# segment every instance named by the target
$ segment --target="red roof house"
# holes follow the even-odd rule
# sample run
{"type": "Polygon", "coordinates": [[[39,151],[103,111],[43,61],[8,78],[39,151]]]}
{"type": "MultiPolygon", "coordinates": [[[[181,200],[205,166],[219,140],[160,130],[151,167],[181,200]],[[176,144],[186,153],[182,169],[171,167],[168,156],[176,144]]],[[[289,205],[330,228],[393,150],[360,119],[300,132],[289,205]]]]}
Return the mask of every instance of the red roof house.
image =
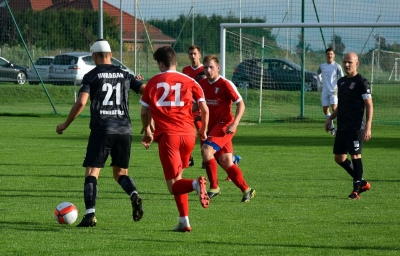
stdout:
{"type": "MultiPolygon", "coordinates": [[[[9,5],[12,11],[22,11],[30,9],[37,11],[60,9],[81,9],[98,11],[99,0],[17,0],[19,1],[9,0],[9,5]]],[[[147,38],[146,33],[146,28],[149,37],[152,41],[155,50],[161,46],[174,44],[175,40],[167,35],[163,34],[161,30],[149,24],[145,24],[142,20],[136,18],[136,23],[137,31],[136,35],[137,41],[137,46],[140,48],[145,39],[143,37],[147,38]]],[[[128,45],[129,50],[133,50],[133,45],[135,38],[135,17],[124,11],[122,12],[123,34],[123,40],[124,44],[128,45]]],[[[108,15],[116,18],[116,24],[120,26],[120,9],[103,0],[103,12],[107,13],[108,15]]],[[[0,5],[2,1],[0,0],[0,5]]]]}

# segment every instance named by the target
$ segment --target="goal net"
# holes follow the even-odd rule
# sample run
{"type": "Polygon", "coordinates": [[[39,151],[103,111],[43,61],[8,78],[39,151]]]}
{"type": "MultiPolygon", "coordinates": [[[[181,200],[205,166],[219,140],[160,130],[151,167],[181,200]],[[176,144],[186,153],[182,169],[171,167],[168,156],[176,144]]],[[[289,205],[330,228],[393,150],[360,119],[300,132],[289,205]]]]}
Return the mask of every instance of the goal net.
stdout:
{"type": "Polygon", "coordinates": [[[394,113],[400,103],[400,52],[395,51],[400,48],[400,23],[385,23],[283,23],[222,23],[220,37],[221,74],[233,81],[241,93],[246,104],[246,112],[243,118],[245,121],[258,123],[281,122],[324,122],[325,118],[321,105],[320,82],[316,72],[321,64],[327,61],[325,51],[329,46],[335,49],[335,61],[342,66],[342,57],[348,52],[355,52],[359,58],[358,72],[364,76],[371,84],[373,89],[374,106],[377,106],[374,116],[375,121],[385,123],[393,123],[398,122],[396,116],[400,113],[394,113]]]}
{"type": "Polygon", "coordinates": [[[388,84],[395,82],[400,82],[400,70],[398,70],[398,63],[400,59],[400,52],[387,51],[383,50],[376,49],[372,51],[371,62],[371,83],[388,84]]]}

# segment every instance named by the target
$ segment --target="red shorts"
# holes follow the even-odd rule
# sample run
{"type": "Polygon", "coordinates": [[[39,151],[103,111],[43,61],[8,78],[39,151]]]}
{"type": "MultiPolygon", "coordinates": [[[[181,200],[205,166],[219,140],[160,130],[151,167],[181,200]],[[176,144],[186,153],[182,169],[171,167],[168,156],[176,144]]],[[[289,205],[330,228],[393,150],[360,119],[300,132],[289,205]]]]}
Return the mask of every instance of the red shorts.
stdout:
{"type": "Polygon", "coordinates": [[[191,135],[183,135],[185,136],[161,134],[159,138],[158,143],[159,152],[159,156],[164,172],[165,180],[169,180],[173,179],[177,177],[181,174],[183,169],[188,167],[189,161],[190,156],[194,148],[195,144],[196,137],[191,135]]]}
{"type": "Polygon", "coordinates": [[[208,136],[206,140],[205,144],[212,146],[217,152],[214,154],[216,158],[225,153],[233,153],[233,150],[232,139],[235,134],[226,134],[226,130],[229,125],[230,124],[219,124],[213,127],[212,127],[211,131],[208,132],[208,136]]]}

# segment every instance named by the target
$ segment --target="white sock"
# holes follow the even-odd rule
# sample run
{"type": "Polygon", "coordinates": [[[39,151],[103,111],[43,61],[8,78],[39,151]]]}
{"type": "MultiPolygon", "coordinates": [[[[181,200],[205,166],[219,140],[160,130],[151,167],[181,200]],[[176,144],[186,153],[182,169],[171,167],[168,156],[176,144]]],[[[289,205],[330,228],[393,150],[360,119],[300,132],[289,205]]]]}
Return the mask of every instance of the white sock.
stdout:
{"type": "Polygon", "coordinates": [[[200,193],[200,189],[198,183],[199,182],[195,179],[194,181],[193,179],[192,186],[195,191],[197,191],[197,193],[200,193]]]}
{"type": "Polygon", "coordinates": [[[179,217],[179,221],[180,223],[184,223],[186,226],[190,226],[189,221],[189,220],[188,216],[183,216],[185,217],[179,217]]]}
{"type": "Polygon", "coordinates": [[[89,208],[91,209],[86,209],[85,215],[86,214],[95,213],[95,208],[89,208]]]}

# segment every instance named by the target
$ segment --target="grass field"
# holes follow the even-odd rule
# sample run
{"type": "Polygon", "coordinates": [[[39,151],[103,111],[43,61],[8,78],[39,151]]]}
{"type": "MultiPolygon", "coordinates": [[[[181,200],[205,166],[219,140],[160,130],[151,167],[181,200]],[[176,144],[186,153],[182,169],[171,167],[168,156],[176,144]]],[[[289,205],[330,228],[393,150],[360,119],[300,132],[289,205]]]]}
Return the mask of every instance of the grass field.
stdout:
{"type": "MultiPolygon", "coordinates": [[[[0,116],[0,242],[0,255],[400,255],[400,205],[398,168],[399,164],[400,126],[373,125],[372,139],[364,147],[363,158],[365,177],[372,185],[371,190],[362,194],[359,202],[346,199],[352,188],[352,182],[344,171],[333,160],[332,150],[333,138],[323,131],[323,123],[241,125],[234,139],[235,151],[243,157],[240,165],[250,186],[256,189],[258,195],[249,203],[241,203],[241,192],[230,182],[223,181],[227,175],[220,169],[219,177],[222,194],[211,201],[209,209],[202,209],[195,193],[190,194],[190,221],[193,229],[192,233],[176,233],[171,231],[178,222],[178,214],[173,197],[167,190],[158,158],[156,143],[147,151],[140,145],[139,120],[133,120],[134,134],[131,163],[129,169],[143,198],[144,218],[139,222],[132,222],[129,198],[112,178],[109,159],[99,178],[99,197],[96,209],[98,224],[95,228],[82,229],[57,224],[53,216],[53,208],[63,201],[69,201],[77,205],[79,212],[78,222],[84,214],[83,192],[84,170],[81,166],[87,142],[89,118],[78,118],[63,135],[57,135],[54,128],[66,118],[57,116],[34,117],[0,116]]],[[[185,170],[184,177],[192,178],[206,174],[201,168],[199,148],[194,151],[195,166],[185,170]]]]}

